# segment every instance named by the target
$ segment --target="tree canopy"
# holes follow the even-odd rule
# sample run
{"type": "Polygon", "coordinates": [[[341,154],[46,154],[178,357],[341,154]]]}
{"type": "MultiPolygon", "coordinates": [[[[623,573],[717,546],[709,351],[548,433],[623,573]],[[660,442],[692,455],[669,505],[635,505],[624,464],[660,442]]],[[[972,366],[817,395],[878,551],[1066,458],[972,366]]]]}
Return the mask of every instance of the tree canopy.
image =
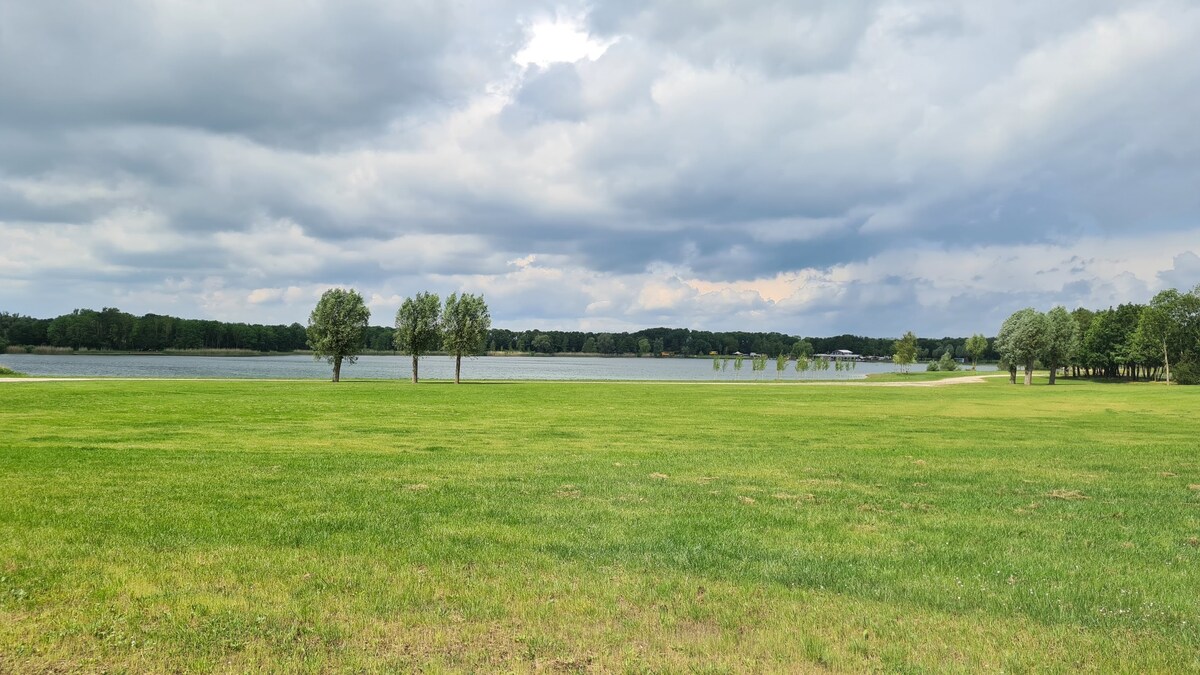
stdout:
{"type": "Polygon", "coordinates": [[[309,345],[316,359],[324,359],[333,365],[332,382],[339,382],[343,362],[354,363],[363,348],[370,312],[360,294],[354,290],[335,288],[326,291],[310,315],[307,332],[309,345]]]}
{"type": "Polygon", "coordinates": [[[397,312],[395,319],[394,344],[397,350],[412,355],[411,376],[413,384],[419,382],[419,356],[437,350],[441,340],[441,303],[438,295],[422,291],[414,297],[406,298],[397,312]]]}
{"type": "Polygon", "coordinates": [[[443,349],[455,358],[455,384],[460,383],[462,356],[471,355],[483,352],[491,325],[491,318],[487,305],[482,296],[467,293],[459,294],[452,293],[446,300],[443,315],[443,349]]]}

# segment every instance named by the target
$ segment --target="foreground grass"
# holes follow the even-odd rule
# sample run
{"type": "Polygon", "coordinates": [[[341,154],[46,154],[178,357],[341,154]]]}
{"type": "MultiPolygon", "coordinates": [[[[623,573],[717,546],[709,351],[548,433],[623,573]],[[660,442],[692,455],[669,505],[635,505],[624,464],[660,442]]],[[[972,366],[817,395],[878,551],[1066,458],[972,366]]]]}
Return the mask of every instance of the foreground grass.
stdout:
{"type": "Polygon", "coordinates": [[[407,384],[395,382],[125,382],[10,383],[0,391],[0,672],[50,670],[640,670],[996,670],[1183,671],[1200,667],[1200,460],[1196,453],[1200,389],[1082,384],[1026,388],[994,382],[935,388],[755,387],[672,384],[407,384]]]}

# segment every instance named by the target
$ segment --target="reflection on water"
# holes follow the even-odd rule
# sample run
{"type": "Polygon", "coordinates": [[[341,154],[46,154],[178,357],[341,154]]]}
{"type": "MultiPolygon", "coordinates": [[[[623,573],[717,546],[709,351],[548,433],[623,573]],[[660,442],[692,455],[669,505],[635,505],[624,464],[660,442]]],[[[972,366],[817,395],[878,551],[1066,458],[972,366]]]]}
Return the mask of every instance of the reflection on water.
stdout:
{"type": "MultiPolygon", "coordinates": [[[[31,375],[143,377],[174,378],[248,378],[319,379],[329,377],[331,368],[324,362],[302,355],[250,357],[217,357],[138,355],[8,355],[0,355],[0,364],[31,375]]],[[[711,359],[557,357],[482,357],[463,360],[464,379],[510,380],[615,380],[748,381],[777,379],[774,361],[768,362],[766,372],[754,373],[748,358],[739,374],[731,361],[726,371],[714,372],[711,359]]],[[[405,379],[410,376],[411,359],[406,356],[362,356],[355,365],[343,365],[343,378],[405,379]]],[[[807,379],[814,380],[859,379],[869,373],[894,372],[895,366],[890,363],[858,363],[854,370],[795,373],[793,362],[778,378],[786,380],[807,379]]],[[[420,372],[423,379],[453,379],[453,359],[444,355],[421,358],[420,372]]],[[[995,366],[980,366],[980,370],[995,370],[995,366]]],[[[917,365],[911,370],[922,371],[924,366],[917,365]]]]}

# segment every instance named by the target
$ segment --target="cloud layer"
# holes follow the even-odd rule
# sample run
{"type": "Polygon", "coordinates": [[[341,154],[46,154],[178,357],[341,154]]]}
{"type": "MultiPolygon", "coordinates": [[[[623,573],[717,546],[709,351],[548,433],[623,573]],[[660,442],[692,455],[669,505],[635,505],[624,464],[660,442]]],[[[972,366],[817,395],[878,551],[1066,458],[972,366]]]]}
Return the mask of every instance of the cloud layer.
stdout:
{"type": "Polygon", "coordinates": [[[1161,287],[1200,284],[1200,59],[1200,7],[1185,1],[948,2],[890,1],[646,3],[430,2],[0,2],[0,308],[45,316],[87,306],[253,321],[303,321],[316,297],[330,285],[355,285],[371,299],[376,323],[388,323],[401,297],[419,291],[483,291],[500,326],[613,328],[658,325],[886,335],[912,329],[931,335],[989,332],[1015,307],[1143,301],[1161,287]]]}

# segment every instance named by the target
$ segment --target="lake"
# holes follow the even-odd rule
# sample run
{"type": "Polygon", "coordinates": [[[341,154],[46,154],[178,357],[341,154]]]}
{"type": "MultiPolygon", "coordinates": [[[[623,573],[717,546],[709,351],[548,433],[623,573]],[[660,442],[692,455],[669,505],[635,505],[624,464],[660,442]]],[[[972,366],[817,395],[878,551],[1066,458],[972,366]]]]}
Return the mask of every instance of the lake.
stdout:
{"type": "MultiPolygon", "coordinates": [[[[331,366],[306,355],[226,357],[143,355],[56,355],[0,354],[0,365],[32,375],[46,375],[102,377],[312,379],[329,378],[331,366]]],[[[464,358],[463,379],[510,380],[672,380],[683,381],[776,379],[775,362],[770,360],[764,373],[753,373],[749,359],[744,360],[742,372],[735,374],[732,359],[726,372],[714,373],[710,359],[606,357],[513,357],[464,358]]],[[[410,377],[410,356],[371,355],[360,357],[357,363],[343,366],[343,378],[406,379],[410,377]]],[[[782,374],[782,379],[831,380],[861,379],[868,373],[894,372],[894,364],[862,362],[852,371],[811,371],[797,374],[792,366],[782,374]]],[[[453,358],[444,356],[430,356],[421,358],[420,372],[423,379],[453,379],[453,358]]],[[[925,366],[917,364],[912,371],[923,371],[925,366]]],[[[994,366],[980,366],[980,370],[995,370],[994,366]]]]}

